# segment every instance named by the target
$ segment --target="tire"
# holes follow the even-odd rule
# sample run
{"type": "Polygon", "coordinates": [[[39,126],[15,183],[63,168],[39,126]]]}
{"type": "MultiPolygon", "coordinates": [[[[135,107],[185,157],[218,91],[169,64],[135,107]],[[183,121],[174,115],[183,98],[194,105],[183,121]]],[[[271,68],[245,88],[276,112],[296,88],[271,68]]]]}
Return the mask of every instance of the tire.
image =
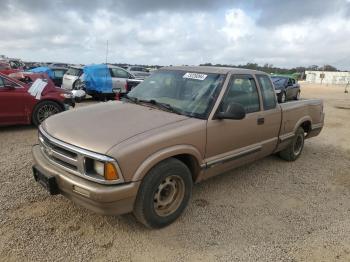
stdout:
{"type": "Polygon", "coordinates": [[[193,185],[191,173],[187,166],[182,162],[174,158],[170,158],[161,162],[151,169],[147,175],[144,178],[140,186],[136,199],[133,212],[137,220],[149,228],[161,228],[167,226],[176,220],[182,213],[185,209],[192,195],[192,187],[193,185]]]}
{"type": "Polygon", "coordinates": [[[278,96],[278,102],[281,103],[285,103],[286,101],[286,94],[283,90],[278,96]]]}
{"type": "Polygon", "coordinates": [[[294,98],[294,100],[299,100],[300,98],[300,90],[299,90],[294,98]]]}
{"type": "Polygon", "coordinates": [[[281,158],[287,161],[295,161],[301,154],[304,146],[305,134],[304,129],[301,127],[299,127],[296,132],[290,144],[287,148],[280,152],[279,153],[280,158],[281,158]]]}
{"type": "Polygon", "coordinates": [[[63,111],[63,108],[57,103],[53,101],[43,101],[36,105],[36,106],[33,111],[32,117],[32,121],[35,126],[38,126],[48,117],[61,112],[63,111]]]}

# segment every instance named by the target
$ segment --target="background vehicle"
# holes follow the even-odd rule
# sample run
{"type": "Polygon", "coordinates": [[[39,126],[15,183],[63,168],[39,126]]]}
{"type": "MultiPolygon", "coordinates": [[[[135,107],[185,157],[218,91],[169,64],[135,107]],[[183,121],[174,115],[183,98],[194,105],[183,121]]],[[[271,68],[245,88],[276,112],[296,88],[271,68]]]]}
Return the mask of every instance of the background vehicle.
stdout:
{"type": "Polygon", "coordinates": [[[79,78],[83,73],[83,66],[71,66],[66,72],[63,77],[62,84],[62,88],[69,90],[76,89],[75,86],[79,78]]]}
{"type": "Polygon", "coordinates": [[[281,104],[277,103],[273,85],[267,73],[251,70],[215,67],[168,67],[158,70],[132,90],[122,102],[101,103],[47,119],[41,126],[39,136],[40,145],[33,146],[34,166],[34,177],[53,194],[61,193],[70,199],[96,212],[115,215],[132,212],[140,222],[150,227],[159,228],[168,225],[181,215],[190,199],[193,184],[277,152],[285,160],[294,161],[302,154],[304,139],[320,134],[324,121],[323,104],[321,100],[304,100],[281,104]]]}
{"type": "Polygon", "coordinates": [[[300,97],[300,86],[294,78],[283,76],[271,76],[271,79],[274,85],[276,94],[278,98],[278,102],[283,103],[288,100],[298,100],[300,97]]]}
{"type": "Polygon", "coordinates": [[[75,89],[81,89],[86,91],[86,93],[96,99],[114,99],[117,94],[123,95],[130,91],[133,86],[137,85],[139,81],[131,81],[136,78],[130,73],[121,67],[111,65],[101,64],[96,65],[90,65],[83,68],[83,73],[75,85],[75,89]]]}
{"type": "Polygon", "coordinates": [[[48,65],[49,67],[53,67],[68,68],[69,66],[69,65],[65,63],[49,63],[48,65]]]}
{"type": "Polygon", "coordinates": [[[12,68],[10,64],[6,61],[0,61],[0,73],[7,75],[18,72],[23,71],[20,69],[16,68],[12,68]]]}
{"type": "Polygon", "coordinates": [[[64,67],[39,67],[29,70],[30,72],[39,73],[44,73],[48,74],[48,75],[57,87],[61,87],[64,75],[68,69],[64,67]]]}
{"type": "Polygon", "coordinates": [[[0,73],[0,125],[30,124],[39,125],[43,120],[52,115],[63,111],[69,108],[69,106],[74,106],[74,101],[70,93],[59,88],[56,88],[51,80],[43,78],[43,74],[25,73],[26,78],[18,76],[21,80],[26,79],[25,83],[0,73]],[[30,89],[37,79],[44,79],[40,81],[45,86],[41,93],[29,93],[34,90],[30,89]]]}
{"type": "Polygon", "coordinates": [[[150,75],[150,74],[149,70],[144,67],[138,66],[128,66],[127,69],[127,71],[134,75],[136,79],[140,79],[143,80],[150,75]]]}

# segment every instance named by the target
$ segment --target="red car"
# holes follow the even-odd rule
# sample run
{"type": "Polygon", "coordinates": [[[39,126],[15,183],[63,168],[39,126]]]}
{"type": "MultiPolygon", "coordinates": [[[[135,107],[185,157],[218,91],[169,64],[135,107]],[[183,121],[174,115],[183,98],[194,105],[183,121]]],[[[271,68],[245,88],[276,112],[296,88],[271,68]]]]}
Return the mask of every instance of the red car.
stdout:
{"type": "Polygon", "coordinates": [[[54,83],[46,76],[42,74],[28,73],[17,73],[14,78],[8,76],[0,73],[0,126],[20,124],[33,124],[37,126],[48,117],[52,115],[63,111],[75,105],[71,92],[55,87],[54,83]]]}

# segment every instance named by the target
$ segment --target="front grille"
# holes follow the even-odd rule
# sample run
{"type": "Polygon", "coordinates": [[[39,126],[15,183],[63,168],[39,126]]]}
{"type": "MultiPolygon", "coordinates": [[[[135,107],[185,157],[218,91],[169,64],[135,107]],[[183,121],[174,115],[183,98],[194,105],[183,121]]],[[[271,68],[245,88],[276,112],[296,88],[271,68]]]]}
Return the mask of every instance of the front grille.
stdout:
{"type": "Polygon", "coordinates": [[[40,126],[39,129],[39,142],[41,150],[44,156],[53,164],[71,173],[86,179],[102,184],[116,184],[124,182],[121,171],[115,160],[111,157],[90,151],[64,142],[55,138],[50,135],[40,126]],[[102,162],[108,162],[113,163],[116,167],[120,176],[119,180],[113,181],[107,181],[101,176],[94,172],[87,170],[86,166],[89,167],[89,162],[93,161],[95,160],[102,162]]]}
{"type": "Polygon", "coordinates": [[[81,170],[81,164],[79,160],[80,159],[78,154],[68,149],[54,143],[47,138],[44,134],[40,132],[39,135],[39,141],[41,149],[44,155],[50,160],[61,167],[62,167],[68,171],[70,171],[74,173],[82,173],[81,170]]]}

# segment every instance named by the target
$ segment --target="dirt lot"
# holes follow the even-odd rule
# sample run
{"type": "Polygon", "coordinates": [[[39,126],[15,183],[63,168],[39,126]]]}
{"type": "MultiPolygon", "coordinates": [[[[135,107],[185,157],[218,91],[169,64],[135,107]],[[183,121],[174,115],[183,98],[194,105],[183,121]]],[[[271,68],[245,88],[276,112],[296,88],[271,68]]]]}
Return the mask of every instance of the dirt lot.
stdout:
{"type": "Polygon", "coordinates": [[[306,141],[302,157],[294,163],[285,162],[274,156],[212,179],[196,186],[190,206],[182,217],[172,225],[162,230],[149,230],[138,224],[131,215],[119,217],[109,217],[97,215],[75,205],[61,196],[52,197],[33,180],[31,172],[31,147],[37,141],[37,130],[33,127],[16,127],[0,128],[0,261],[44,260],[81,261],[85,260],[108,261],[283,261],[350,261],[350,110],[336,108],[350,106],[350,94],[344,94],[343,88],[307,85],[303,84],[302,97],[325,98],[326,125],[320,136],[306,141]]]}

